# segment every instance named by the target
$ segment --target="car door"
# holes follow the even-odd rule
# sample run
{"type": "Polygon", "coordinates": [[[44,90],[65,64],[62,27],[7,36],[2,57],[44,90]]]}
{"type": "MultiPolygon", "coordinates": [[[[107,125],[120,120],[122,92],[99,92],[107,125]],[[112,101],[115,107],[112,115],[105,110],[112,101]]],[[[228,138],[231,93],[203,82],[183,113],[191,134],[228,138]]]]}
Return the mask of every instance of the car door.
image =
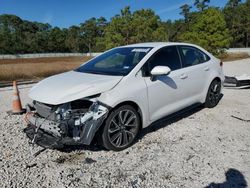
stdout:
{"type": "Polygon", "coordinates": [[[155,54],[152,55],[143,67],[144,78],[147,88],[150,120],[153,121],[179,110],[186,106],[185,101],[185,94],[186,92],[184,87],[187,83],[187,77],[181,68],[181,60],[176,46],[168,46],[158,50],[155,54]],[[169,75],[156,76],[152,79],[150,72],[155,66],[168,66],[171,70],[169,75]]]}
{"type": "Polygon", "coordinates": [[[182,45],[184,46],[178,46],[179,51],[182,58],[183,72],[183,74],[187,75],[188,79],[186,80],[186,84],[183,89],[185,90],[187,103],[189,105],[191,105],[197,102],[201,102],[202,92],[203,92],[205,87],[206,87],[206,81],[209,75],[210,68],[207,63],[210,59],[208,55],[207,55],[197,48],[196,48],[192,46],[186,46],[182,45]]]}

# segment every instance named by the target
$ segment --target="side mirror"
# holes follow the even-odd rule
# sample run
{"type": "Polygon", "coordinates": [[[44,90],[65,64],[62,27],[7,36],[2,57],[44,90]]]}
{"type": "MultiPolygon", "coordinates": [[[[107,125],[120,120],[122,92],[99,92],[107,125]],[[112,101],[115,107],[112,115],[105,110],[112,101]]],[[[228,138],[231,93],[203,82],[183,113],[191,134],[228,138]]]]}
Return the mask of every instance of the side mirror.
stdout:
{"type": "Polygon", "coordinates": [[[167,66],[158,66],[154,67],[151,71],[151,75],[153,76],[168,75],[171,71],[171,69],[167,66]]]}

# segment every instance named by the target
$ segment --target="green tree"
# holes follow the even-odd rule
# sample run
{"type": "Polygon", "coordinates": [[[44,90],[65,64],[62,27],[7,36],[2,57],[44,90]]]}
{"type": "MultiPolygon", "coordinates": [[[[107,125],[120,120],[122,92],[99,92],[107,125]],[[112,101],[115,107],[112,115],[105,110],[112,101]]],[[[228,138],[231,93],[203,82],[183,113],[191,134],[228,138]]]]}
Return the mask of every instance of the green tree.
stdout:
{"type": "Polygon", "coordinates": [[[105,18],[103,17],[98,18],[98,19],[93,17],[93,18],[90,19],[85,21],[86,22],[82,23],[80,28],[81,30],[81,34],[85,45],[88,49],[88,52],[92,53],[92,49],[96,50],[95,49],[95,46],[98,38],[103,36],[104,34],[104,30],[106,26],[107,22],[105,18]]]}
{"type": "Polygon", "coordinates": [[[249,34],[250,26],[250,1],[248,0],[244,3],[243,2],[242,4],[240,0],[229,0],[224,9],[223,10],[228,28],[232,37],[232,42],[231,46],[234,47],[247,47],[249,43],[249,38],[250,32],[249,34]]]}
{"type": "Polygon", "coordinates": [[[65,48],[66,30],[61,30],[60,28],[56,27],[52,29],[51,29],[48,35],[48,52],[64,52],[66,51],[65,48]]]}
{"type": "Polygon", "coordinates": [[[210,0],[195,0],[194,4],[199,11],[204,11],[207,7],[208,9],[208,5],[206,4],[210,3],[210,0]]]}
{"type": "Polygon", "coordinates": [[[241,2],[241,0],[229,0],[226,5],[226,7],[231,7],[231,8],[239,6],[239,5],[241,2]]]}
{"type": "Polygon", "coordinates": [[[187,42],[194,43],[203,47],[209,51],[214,54],[217,54],[223,51],[224,49],[229,47],[231,38],[230,37],[228,29],[226,27],[226,23],[224,17],[224,16],[220,10],[215,8],[209,8],[201,12],[200,12],[192,22],[191,24],[190,31],[184,33],[180,36],[180,40],[183,41],[187,42]]]}
{"type": "MultiPolygon", "coordinates": [[[[49,33],[52,28],[52,26],[50,24],[46,23],[47,24],[35,22],[34,23],[38,29],[35,35],[34,43],[36,44],[36,51],[34,52],[41,53],[45,53],[49,51],[48,48],[48,39],[49,33]]],[[[32,53],[32,52],[33,51],[29,52],[32,53]]]]}
{"type": "Polygon", "coordinates": [[[121,9],[121,14],[113,17],[108,25],[105,30],[105,34],[104,38],[105,42],[105,45],[107,49],[117,46],[122,45],[129,44],[133,42],[131,38],[133,34],[132,18],[132,14],[129,7],[125,7],[122,11],[121,9]]]}
{"type": "Polygon", "coordinates": [[[144,42],[157,41],[167,41],[168,39],[166,29],[164,24],[156,14],[150,9],[144,9],[136,11],[131,14],[130,7],[125,7],[120,14],[115,16],[116,17],[111,18],[111,21],[106,28],[105,33],[105,40],[106,48],[111,48],[115,46],[124,45],[134,43],[144,42]]]}
{"type": "Polygon", "coordinates": [[[67,51],[74,52],[80,52],[81,50],[81,44],[80,27],[76,26],[71,26],[67,31],[65,42],[65,46],[67,50],[67,51]]]}
{"type": "Polygon", "coordinates": [[[180,35],[184,32],[186,32],[186,28],[184,27],[185,23],[183,19],[181,19],[177,20],[173,21],[173,22],[169,20],[166,23],[165,21],[165,26],[167,33],[168,37],[168,41],[173,42],[178,41],[180,35]]]}
{"type": "Polygon", "coordinates": [[[4,51],[7,53],[22,53],[24,50],[23,35],[22,30],[22,26],[23,22],[22,19],[14,15],[9,15],[5,14],[0,16],[0,27],[1,35],[3,39],[1,42],[0,46],[2,46],[4,51]]]}
{"type": "Polygon", "coordinates": [[[101,17],[96,20],[97,31],[97,35],[95,39],[96,43],[95,41],[95,44],[93,48],[93,51],[100,52],[100,51],[104,51],[105,49],[105,44],[103,39],[105,34],[105,29],[108,24],[107,20],[103,17],[101,17]]]}
{"type": "Polygon", "coordinates": [[[48,30],[52,27],[48,24],[44,24],[36,22],[32,22],[24,20],[14,15],[10,15],[4,14],[5,15],[0,15],[0,53],[6,54],[27,53],[43,52],[47,52],[47,44],[48,36],[47,34],[48,30]]]}
{"type": "Polygon", "coordinates": [[[185,23],[188,23],[189,22],[190,14],[190,10],[192,7],[187,4],[185,4],[180,7],[181,11],[180,14],[184,16],[185,23]]]}
{"type": "Polygon", "coordinates": [[[250,45],[250,0],[247,0],[242,6],[241,4],[242,8],[242,12],[243,20],[242,20],[244,27],[243,26],[244,37],[243,42],[245,47],[249,47],[250,45]]]}
{"type": "Polygon", "coordinates": [[[1,54],[5,54],[12,53],[12,45],[11,47],[12,41],[11,31],[10,28],[8,26],[6,19],[6,15],[1,15],[0,18],[0,52],[1,54]]]}
{"type": "Polygon", "coordinates": [[[22,40],[23,44],[23,53],[35,53],[39,52],[39,49],[41,49],[41,46],[38,45],[37,37],[37,33],[39,29],[35,23],[24,20],[22,24],[20,29],[22,34],[21,34],[23,38],[22,40]]]}
{"type": "Polygon", "coordinates": [[[134,29],[133,38],[132,36],[133,43],[141,42],[154,41],[167,41],[168,39],[167,33],[163,24],[160,19],[158,15],[155,14],[153,10],[149,9],[143,9],[141,10],[135,11],[132,16],[132,25],[134,29]]]}

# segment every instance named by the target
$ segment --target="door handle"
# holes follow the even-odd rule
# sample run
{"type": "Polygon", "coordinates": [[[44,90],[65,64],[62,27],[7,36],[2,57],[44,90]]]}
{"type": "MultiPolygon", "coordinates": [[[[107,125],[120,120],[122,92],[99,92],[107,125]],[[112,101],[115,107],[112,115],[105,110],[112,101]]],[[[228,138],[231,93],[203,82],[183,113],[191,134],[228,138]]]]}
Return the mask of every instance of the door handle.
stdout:
{"type": "Polygon", "coordinates": [[[183,79],[189,78],[188,77],[188,75],[186,74],[181,74],[180,78],[183,79]]]}
{"type": "Polygon", "coordinates": [[[209,67],[205,66],[207,67],[204,67],[204,71],[209,71],[210,70],[209,67]]]}

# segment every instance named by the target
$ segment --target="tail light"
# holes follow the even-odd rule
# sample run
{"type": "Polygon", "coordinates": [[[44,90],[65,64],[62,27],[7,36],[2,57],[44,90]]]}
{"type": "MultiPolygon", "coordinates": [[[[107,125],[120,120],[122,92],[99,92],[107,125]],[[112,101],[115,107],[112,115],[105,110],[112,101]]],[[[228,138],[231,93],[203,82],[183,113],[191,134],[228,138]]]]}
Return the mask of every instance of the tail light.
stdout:
{"type": "Polygon", "coordinates": [[[220,62],[220,66],[222,67],[223,66],[223,62],[221,60],[220,62]]]}

